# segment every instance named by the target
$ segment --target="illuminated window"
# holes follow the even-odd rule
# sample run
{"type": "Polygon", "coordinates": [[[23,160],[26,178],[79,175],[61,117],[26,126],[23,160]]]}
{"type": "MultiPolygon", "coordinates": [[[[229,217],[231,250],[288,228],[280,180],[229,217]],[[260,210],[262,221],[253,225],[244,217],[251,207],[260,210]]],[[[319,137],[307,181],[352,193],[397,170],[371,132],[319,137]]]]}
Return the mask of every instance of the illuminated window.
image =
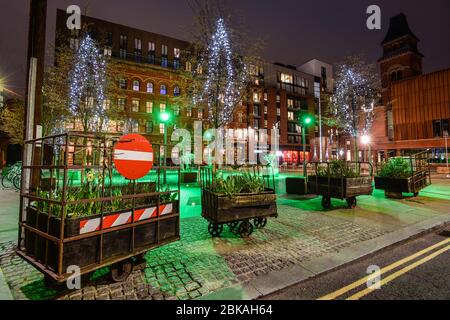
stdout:
{"type": "Polygon", "coordinates": [[[254,93],[253,96],[253,100],[255,103],[259,103],[260,101],[260,94],[258,93],[254,93]]]}
{"type": "Polygon", "coordinates": [[[160,106],[160,113],[162,113],[166,112],[166,104],[165,103],[161,103],[160,106]]]}
{"type": "Polygon", "coordinates": [[[119,98],[118,101],[118,106],[119,110],[124,111],[126,106],[126,99],[124,98],[119,98]]]}
{"type": "Polygon", "coordinates": [[[277,116],[281,116],[281,109],[279,108],[277,108],[277,116]]]}
{"type": "Polygon", "coordinates": [[[168,54],[168,46],[166,45],[162,45],[162,52],[161,54],[165,56],[169,55],[168,54]]]}
{"type": "Polygon", "coordinates": [[[187,108],[186,115],[186,117],[192,117],[192,108],[187,108]]]}
{"type": "Polygon", "coordinates": [[[104,99],[106,100],[103,100],[103,108],[106,110],[110,109],[111,103],[112,102],[108,99],[104,99]]]}
{"type": "Polygon", "coordinates": [[[147,93],[153,93],[154,89],[153,83],[147,83],[147,93]]]}
{"type": "Polygon", "coordinates": [[[198,117],[199,119],[203,119],[203,110],[199,109],[198,112],[198,117]]]}
{"type": "Polygon", "coordinates": [[[161,85],[160,88],[160,94],[162,95],[166,95],[167,93],[167,86],[165,85],[161,85]]]}
{"type": "Polygon", "coordinates": [[[294,112],[290,111],[288,113],[288,120],[290,121],[294,121],[294,112]]]}
{"type": "Polygon", "coordinates": [[[140,101],[137,99],[133,99],[132,102],[132,111],[135,112],[139,112],[140,106],[140,101]]]}
{"type": "Polygon", "coordinates": [[[165,132],[165,124],[161,123],[160,126],[160,134],[164,134],[165,132]]]}
{"type": "Polygon", "coordinates": [[[127,88],[127,83],[126,79],[120,79],[119,81],[119,85],[120,89],[122,89],[126,90],[127,88]]]}
{"type": "Polygon", "coordinates": [[[150,52],[154,52],[155,50],[155,43],[153,42],[149,42],[148,45],[148,51],[150,52]]]}
{"type": "Polygon", "coordinates": [[[201,75],[202,73],[203,75],[203,69],[201,65],[198,65],[197,68],[197,74],[201,75]]]}
{"type": "Polygon", "coordinates": [[[185,71],[190,72],[192,72],[192,63],[190,62],[186,62],[185,67],[185,71]]]}
{"type": "Polygon", "coordinates": [[[288,108],[294,108],[294,100],[292,99],[288,99],[287,105],[288,103],[288,108]]]}
{"type": "Polygon", "coordinates": [[[153,133],[153,123],[154,122],[150,121],[146,123],[146,133],[150,134],[153,133]]]}
{"type": "Polygon", "coordinates": [[[180,92],[180,87],[179,86],[175,86],[174,89],[174,96],[179,96],[181,91],[180,92]]]}
{"type": "Polygon", "coordinates": [[[174,58],[179,59],[181,55],[181,50],[178,48],[174,48],[174,58]]]}
{"type": "Polygon", "coordinates": [[[140,82],[138,80],[134,80],[133,83],[133,91],[140,91],[140,82]]]}
{"type": "Polygon", "coordinates": [[[293,76],[289,74],[281,73],[280,77],[280,81],[283,83],[293,84],[293,76]]]}
{"type": "Polygon", "coordinates": [[[135,120],[132,124],[132,132],[134,133],[138,133],[139,131],[139,123],[136,121],[135,120]]]}
{"type": "Polygon", "coordinates": [[[146,112],[149,113],[153,113],[153,102],[151,101],[147,101],[146,104],[146,112]]]}

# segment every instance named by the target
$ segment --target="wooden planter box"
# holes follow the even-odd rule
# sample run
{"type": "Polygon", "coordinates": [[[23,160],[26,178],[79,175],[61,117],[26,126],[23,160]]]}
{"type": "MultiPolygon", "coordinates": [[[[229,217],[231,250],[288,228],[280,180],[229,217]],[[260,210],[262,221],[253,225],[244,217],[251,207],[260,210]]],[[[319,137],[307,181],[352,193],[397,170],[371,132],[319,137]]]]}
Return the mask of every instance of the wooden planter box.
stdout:
{"type": "MultiPolygon", "coordinates": [[[[100,249],[103,251],[103,260],[132,253],[132,240],[134,244],[134,250],[178,240],[179,236],[179,217],[178,202],[161,204],[159,217],[156,206],[142,207],[135,210],[135,222],[146,222],[135,227],[133,236],[132,219],[132,210],[126,210],[103,215],[103,228],[101,224],[101,215],[86,217],[65,219],[64,228],[64,238],[67,239],[120,226],[130,225],[131,227],[103,234],[103,247],[100,248],[100,234],[81,240],[76,240],[69,242],[64,245],[62,269],[66,270],[68,266],[76,265],[82,268],[99,263],[100,249]]],[[[26,231],[25,242],[26,253],[42,264],[47,260],[47,264],[50,269],[56,271],[58,264],[59,248],[57,244],[29,231],[26,231]],[[47,241],[48,245],[47,259],[46,255],[47,241]]],[[[40,212],[35,208],[29,207],[27,211],[26,225],[60,239],[61,218],[51,216],[48,221],[48,214],[40,212]]]]}
{"type": "MultiPolygon", "coordinates": [[[[234,225],[234,229],[240,221],[248,227],[248,220],[255,219],[256,227],[265,226],[268,217],[277,217],[276,194],[272,189],[260,194],[240,194],[231,198],[227,196],[214,193],[208,190],[202,190],[202,216],[211,223],[210,228],[218,227],[220,232],[216,235],[220,235],[223,224],[227,224],[234,225]],[[262,220],[263,222],[259,224],[262,220]]],[[[254,231],[252,226],[249,233],[241,236],[248,236],[254,231]]]]}
{"type": "Polygon", "coordinates": [[[326,208],[331,208],[331,198],[346,200],[350,208],[354,208],[356,205],[356,197],[362,195],[371,195],[373,192],[372,177],[344,178],[332,178],[317,176],[310,176],[308,182],[308,189],[309,193],[315,194],[323,196],[322,205],[326,208]]]}
{"type": "Polygon", "coordinates": [[[413,177],[405,178],[375,177],[375,188],[379,190],[385,190],[386,193],[398,194],[407,193],[412,193],[416,196],[418,195],[419,191],[430,185],[427,174],[423,173],[424,174],[418,174],[413,177]]]}

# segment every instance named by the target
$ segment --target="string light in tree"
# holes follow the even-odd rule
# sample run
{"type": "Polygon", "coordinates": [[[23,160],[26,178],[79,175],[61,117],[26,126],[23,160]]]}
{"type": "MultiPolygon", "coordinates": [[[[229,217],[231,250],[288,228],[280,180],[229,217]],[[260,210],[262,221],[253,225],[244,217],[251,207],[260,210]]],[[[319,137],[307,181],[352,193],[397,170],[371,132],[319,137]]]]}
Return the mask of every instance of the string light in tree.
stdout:
{"type": "Polygon", "coordinates": [[[95,42],[87,32],[81,40],[79,47],[74,56],[74,61],[72,71],[69,76],[70,77],[69,100],[69,106],[72,117],[76,120],[81,121],[84,131],[100,131],[106,128],[108,123],[105,107],[106,73],[106,61],[104,57],[100,52],[95,42]]]}

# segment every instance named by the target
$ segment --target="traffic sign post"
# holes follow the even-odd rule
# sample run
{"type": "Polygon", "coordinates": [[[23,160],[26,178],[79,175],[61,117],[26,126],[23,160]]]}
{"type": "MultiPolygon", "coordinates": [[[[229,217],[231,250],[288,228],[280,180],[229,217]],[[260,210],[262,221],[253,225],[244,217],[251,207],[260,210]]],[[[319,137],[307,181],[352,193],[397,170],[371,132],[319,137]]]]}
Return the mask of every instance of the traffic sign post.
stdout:
{"type": "Polygon", "coordinates": [[[136,180],[145,177],[152,168],[154,159],[153,148],[150,142],[144,137],[138,134],[130,134],[122,137],[114,148],[114,154],[113,158],[116,169],[122,176],[130,180],[136,180]]]}

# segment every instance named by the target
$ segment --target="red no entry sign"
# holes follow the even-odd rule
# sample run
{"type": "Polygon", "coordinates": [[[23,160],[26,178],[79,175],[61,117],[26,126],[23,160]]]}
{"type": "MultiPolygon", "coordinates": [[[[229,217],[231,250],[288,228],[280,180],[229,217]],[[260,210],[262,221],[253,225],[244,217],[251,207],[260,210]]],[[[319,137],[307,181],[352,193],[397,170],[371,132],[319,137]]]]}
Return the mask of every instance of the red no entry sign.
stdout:
{"type": "Polygon", "coordinates": [[[132,180],[139,179],[147,175],[153,166],[153,148],[149,141],[144,137],[138,134],[130,134],[122,137],[118,143],[114,146],[114,155],[113,157],[115,166],[119,173],[126,178],[132,180]]]}

